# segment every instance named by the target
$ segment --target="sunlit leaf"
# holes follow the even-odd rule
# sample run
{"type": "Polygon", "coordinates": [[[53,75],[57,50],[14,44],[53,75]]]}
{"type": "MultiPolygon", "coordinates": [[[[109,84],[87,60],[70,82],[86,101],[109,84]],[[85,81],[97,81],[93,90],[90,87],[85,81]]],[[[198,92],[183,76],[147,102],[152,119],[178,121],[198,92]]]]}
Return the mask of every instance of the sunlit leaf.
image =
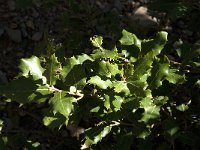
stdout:
{"type": "Polygon", "coordinates": [[[97,86],[102,89],[107,89],[107,88],[112,86],[112,82],[109,80],[105,80],[107,81],[102,80],[99,76],[93,76],[93,78],[92,76],[88,82],[90,84],[96,85],[97,86]]]}
{"type": "Polygon", "coordinates": [[[112,64],[108,62],[104,61],[101,61],[99,64],[99,74],[103,76],[109,77],[114,76],[117,74],[120,74],[121,72],[119,69],[117,64],[112,64]]]}
{"type": "Polygon", "coordinates": [[[54,53],[53,55],[51,55],[47,63],[46,69],[44,73],[45,74],[47,79],[47,83],[51,86],[56,84],[56,80],[59,79],[59,75],[61,70],[61,65],[58,61],[56,56],[55,55],[54,53]]]}
{"type": "Polygon", "coordinates": [[[172,69],[168,70],[168,71],[165,78],[167,80],[171,83],[176,84],[180,84],[185,82],[185,76],[183,75],[178,74],[177,71],[178,70],[172,69]]]}
{"type": "Polygon", "coordinates": [[[38,57],[34,56],[33,56],[30,58],[24,59],[26,58],[21,59],[21,61],[19,67],[22,72],[21,75],[26,77],[30,75],[32,75],[35,80],[42,79],[44,84],[45,82],[46,84],[46,79],[43,75],[44,69],[41,67],[40,60],[38,57]]]}
{"type": "Polygon", "coordinates": [[[133,35],[135,34],[129,32],[125,30],[123,30],[122,33],[123,36],[122,37],[120,40],[120,43],[123,45],[134,45],[138,47],[140,50],[141,48],[141,41],[135,36],[137,35],[133,35]]]}
{"type": "Polygon", "coordinates": [[[145,123],[154,122],[154,120],[155,120],[159,119],[160,115],[160,107],[153,104],[152,100],[149,98],[144,98],[141,102],[141,104],[140,104],[143,109],[144,107],[144,111],[143,116],[141,120],[145,122],[145,123]]]}
{"type": "Polygon", "coordinates": [[[117,93],[121,93],[121,92],[126,94],[127,96],[130,92],[130,91],[128,87],[127,88],[127,83],[126,83],[123,81],[117,81],[113,83],[114,91],[117,93]]]}
{"type": "Polygon", "coordinates": [[[98,48],[101,48],[103,42],[103,38],[100,36],[93,36],[95,37],[91,38],[90,39],[93,45],[94,46],[98,48]]]}
{"type": "Polygon", "coordinates": [[[75,100],[76,99],[72,97],[68,97],[65,92],[55,92],[54,95],[55,96],[50,99],[50,103],[52,107],[53,111],[54,114],[59,113],[65,116],[66,118],[66,125],[68,122],[69,116],[73,109],[73,104],[72,104],[75,100]]]}
{"type": "Polygon", "coordinates": [[[156,88],[162,85],[162,82],[168,74],[169,70],[169,62],[166,57],[165,60],[157,62],[154,65],[151,71],[151,75],[148,79],[149,87],[152,88],[156,88]]]}
{"type": "Polygon", "coordinates": [[[112,128],[112,126],[110,126],[100,125],[100,126],[88,129],[87,131],[86,129],[86,140],[84,144],[82,145],[82,149],[86,149],[87,148],[91,145],[96,144],[100,141],[106,136],[108,135],[106,134],[109,134],[112,128]]]}
{"type": "Polygon", "coordinates": [[[115,99],[112,103],[114,107],[115,112],[116,111],[120,110],[121,106],[124,101],[124,99],[123,98],[119,96],[115,96],[115,99]]]}

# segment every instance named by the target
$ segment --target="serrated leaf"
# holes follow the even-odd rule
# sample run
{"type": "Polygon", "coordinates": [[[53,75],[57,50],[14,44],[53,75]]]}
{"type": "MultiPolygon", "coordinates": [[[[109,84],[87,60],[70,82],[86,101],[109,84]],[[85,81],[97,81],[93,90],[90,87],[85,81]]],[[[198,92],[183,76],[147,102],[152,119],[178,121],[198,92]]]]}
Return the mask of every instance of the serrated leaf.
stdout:
{"type": "Polygon", "coordinates": [[[143,75],[148,73],[151,70],[149,70],[151,67],[154,60],[156,56],[160,54],[161,51],[164,47],[167,40],[167,33],[165,32],[159,32],[156,37],[154,43],[154,44],[151,49],[151,51],[146,54],[143,58],[137,60],[136,63],[135,69],[132,77],[135,80],[140,80],[140,79],[143,75]]]}
{"type": "Polygon", "coordinates": [[[112,64],[108,62],[104,61],[102,61],[99,63],[99,67],[98,71],[99,69],[99,74],[102,76],[110,77],[111,79],[111,76],[115,76],[116,74],[120,74],[121,72],[119,69],[117,64],[112,64]]]}
{"type": "Polygon", "coordinates": [[[141,120],[145,122],[146,123],[154,122],[155,118],[157,120],[160,116],[160,107],[153,104],[152,100],[149,98],[145,98],[142,100],[141,101],[140,107],[144,109],[144,114],[143,112],[141,120]]]}
{"type": "Polygon", "coordinates": [[[88,61],[93,61],[93,59],[87,55],[85,54],[81,55],[80,54],[77,58],[73,57],[70,58],[66,60],[65,64],[61,72],[61,78],[64,84],[64,88],[65,87],[75,86],[77,89],[81,89],[85,86],[86,82],[86,78],[85,67],[82,65],[85,61],[90,60],[88,61]]]}
{"type": "Polygon", "coordinates": [[[94,144],[96,144],[100,141],[107,135],[109,134],[112,128],[112,126],[108,125],[110,126],[101,125],[100,126],[91,128],[86,130],[86,140],[84,144],[82,145],[82,149],[85,149],[89,147],[94,144]]]}
{"type": "Polygon", "coordinates": [[[75,86],[77,90],[78,89],[79,90],[83,89],[86,84],[86,77],[85,68],[83,66],[79,65],[75,65],[67,75],[64,79],[63,82],[64,80],[64,87],[66,87],[75,86]]]}
{"type": "Polygon", "coordinates": [[[46,83],[46,79],[43,75],[44,70],[41,66],[39,58],[35,56],[33,56],[30,58],[24,59],[26,58],[21,59],[21,61],[19,67],[19,69],[23,72],[19,75],[27,77],[30,75],[32,75],[35,80],[42,79],[44,84],[46,83]]]}
{"type": "Polygon", "coordinates": [[[61,72],[61,77],[64,82],[65,80],[65,78],[74,66],[79,63],[75,57],[70,57],[72,58],[68,58],[65,63],[61,72]]]}
{"type": "Polygon", "coordinates": [[[54,55],[56,54],[54,54],[50,56],[49,60],[47,60],[47,62],[46,69],[44,73],[47,79],[47,83],[51,86],[55,85],[56,84],[56,80],[59,79],[59,73],[61,70],[61,65],[58,61],[56,56],[54,55]]]}
{"type": "Polygon", "coordinates": [[[92,41],[93,46],[98,48],[102,48],[103,38],[100,36],[95,36],[91,38],[90,39],[91,43],[92,41]]]}
{"type": "Polygon", "coordinates": [[[131,94],[137,96],[142,96],[142,97],[146,96],[146,91],[145,90],[147,86],[148,85],[144,82],[138,80],[136,81],[129,81],[127,82],[127,86],[131,94]]]}
{"type": "Polygon", "coordinates": [[[93,78],[92,76],[88,82],[89,84],[93,84],[93,85],[97,86],[102,89],[107,89],[107,88],[112,86],[112,82],[109,80],[105,80],[107,81],[102,80],[99,76],[93,76],[93,78]]]}
{"type": "Polygon", "coordinates": [[[123,30],[122,32],[122,36],[123,35],[121,39],[119,40],[122,45],[134,45],[137,46],[141,51],[141,42],[137,37],[137,36],[132,33],[129,32],[125,30],[123,30]]]}
{"type": "Polygon", "coordinates": [[[121,92],[126,94],[126,95],[130,94],[130,91],[128,87],[127,88],[127,83],[126,83],[123,81],[117,81],[113,83],[114,91],[117,93],[121,93],[121,92]]]}
{"type": "Polygon", "coordinates": [[[184,75],[180,75],[177,73],[178,71],[174,69],[170,69],[167,73],[165,79],[169,81],[170,83],[177,84],[183,84],[181,83],[185,82],[185,76],[184,75]]]}
{"type": "Polygon", "coordinates": [[[54,95],[55,96],[51,98],[49,102],[51,104],[52,108],[54,114],[59,113],[65,116],[66,118],[66,125],[67,125],[69,118],[69,116],[73,109],[73,104],[72,104],[75,100],[75,98],[71,97],[67,97],[66,93],[64,92],[55,92],[54,95]]]}
{"type": "Polygon", "coordinates": [[[32,80],[34,79],[23,77],[21,77],[16,80],[14,80],[11,82],[3,86],[0,86],[0,94],[2,94],[6,96],[6,97],[11,99],[12,100],[17,102],[23,104],[33,101],[40,102],[44,101],[50,96],[48,95],[54,93],[48,89],[48,87],[44,85],[40,85],[41,83],[37,81],[32,80]]]}
{"type": "Polygon", "coordinates": [[[98,50],[94,50],[93,53],[92,55],[91,53],[91,55],[93,59],[103,59],[101,58],[115,60],[119,57],[119,53],[118,55],[117,51],[113,50],[108,50],[102,49],[104,50],[96,49],[98,50]]]}
{"type": "Polygon", "coordinates": [[[149,77],[147,81],[148,81],[150,89],[151,88],[156,88],[162,85],[162,81],[164,80],[166,75],[168,74],[169,68],[169,61],[167,59],[167,58],[163,61],[156,62],[156,65],[155,63],[151,71],[151,76],[149,77]]]}
{"type": "Polygon", "coordinates": [[[77,58],[73,56],[73,57],[66,59],[66,61],[64,65],[63,64],[63,68],[61,72],[61,76],[63,81],[65,81],[65,78],[75,65],[82,65],[86,60],[93,61],[94,61],[91,57],[85,54],[77,56],[77,58]]]}

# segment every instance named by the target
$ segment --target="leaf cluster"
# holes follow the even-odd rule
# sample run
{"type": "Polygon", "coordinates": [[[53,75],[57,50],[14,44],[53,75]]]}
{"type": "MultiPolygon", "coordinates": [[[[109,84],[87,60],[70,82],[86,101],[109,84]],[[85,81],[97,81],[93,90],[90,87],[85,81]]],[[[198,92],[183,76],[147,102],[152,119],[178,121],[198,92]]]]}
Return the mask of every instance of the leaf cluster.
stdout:
{"type": "MultiPolygon", "coordinates": [[[[182,66],[179,67],[172,65],[168,57],[162,53],[162,51],[167,41],[167,32],[158,32],[154,39],[146,39],[142,40],[132,33],[123,29],[120,41],[120,46],[110,50],[103,48],[103,38],[100,36],[95,36],[90,39],[94,49],[93,53],[89,55],[85,54],[75,56],[68,58],[61,59],[55,51],[49,49],[46,56],[39,58],[35,56],[21,59],[19,67],[20,72],[16,79],[6,84],[0,85],[0,94],[8,98],[7,103],[14,102],[18,103],[21,107],[29,105],[44,105],[45,107],[40,110],[41,115],[39,121],[53,131],[73,126],[77,127],[81,126],[85,129],[81,142],[80,149],[93,148],[99,148],[103,149],[107,142],[111,142],[110,148],[121,149],[123,148],[130,149],[134,147],[138,149],[171,149],[176,141],[183,143],[189,137],[196,138],[196,141],[187,141],[186,146],[191,147],[197,146],[199,138],[197,134],[191,131],[195,128],[199,133],[198,125],[199,121],[196,115],[197,110],[193,110],[191,100],[184,95],[180,95],[179,87],[183,87],[190,82],[186,77],[184,70],[180,71],[182,66]],[[191,120],[188,127],[183,128],[181,124],[188,125],[188,120],[191,120]],[[179,101],[179,96],[186,99],[183,101],[179,101]],[[137,143],[136,146],[132,143],[137,143]]],[[[197,76],[193,81],[198,90],[199,84],[199,80],[197,76]]],[[[40,143],[31,143],[36,147],[40,147],[40,143]]],[[[2,145],[10,144],[2,139],[2,145]]],[[[181,65],[187,66],[189,60],[181,65]]],[[[197,54],[200,50],[197,47],[197,54]]],[[[197,67],[199,62],[196,61],[197,67]]]]}

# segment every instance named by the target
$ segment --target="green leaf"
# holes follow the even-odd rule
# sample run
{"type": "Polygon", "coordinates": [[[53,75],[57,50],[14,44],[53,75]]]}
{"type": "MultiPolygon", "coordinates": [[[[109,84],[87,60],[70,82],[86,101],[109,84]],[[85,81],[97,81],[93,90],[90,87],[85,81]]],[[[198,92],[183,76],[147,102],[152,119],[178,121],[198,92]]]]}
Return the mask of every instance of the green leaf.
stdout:
{"type": "Polygon", "coordinates": [[[55,85],[56,84],[56,80],[59,79],[59,73],[61,69],[61,65],[58,61],[56,56],[55,55],[54,53],[53,55],[51,55],[49,59],[47,61],[46,69],[44,73],[47,79],[48,84],[51,86],[55,85]]]}
{"type": "Polygon", "coordinates": [[[151,75],[148,79],[149,86],[152,90],[152,88],[156,88],[162,85],[162,82],[165,78],[168,73],[169,69],[169,62],[166,57],[165,60],[161,61],[155,63],[151,71],[151,75]]]}
{"type": "Polygon", "coordinates": [[[132,78],[132,77],[134,70],[134,65],[129,63],[127,65],[126,63],[123,67],[124,73],[124,77],[127,78],[132,78]]]}
{"type": "Polygon", "coordinates": [[[44,70],[41,66],[39,58],[35,56],[33,56],[30,58],[24,59],[26,58],[21,59],[21,61],[19,67],[22,72],[20,75],[27,77],[30,75],[32,75],[34,80],[42,79],[44,84],[46,83],[46,79],[43,75],[44,70]]]}
{"type": "Polygon", "coordinates": [[[169,69],[166,75],[165,79],[169,81],[170,83],[177,84],[181,84],[186,81],[185,78],[185,76],[184,75],[180,75],[178,74],[176,69],[169,69]]]}
{"type": "Polygon", "coordinates": [[[50,91],[48,87],[44,85],[40,85],[41,83],[37,81],[32,80],[34,79],[23,77],[21,77],[16,80],[14,80],[6,85],[0,86],[0,94],[2,94],[6,96],[6,97],[11,99],[12,100],[22,104],[28,103],[33,101],[42,102],[46,100],[53,92],[54,91],[50,91]]]}
{"type": "Polygon", "coordinates": [[[71,70],[75,65],[79,64],[78,60],[74,57],[73,57],[66,59],[66,63],[65,63],[61,72],[61,76],[63,81],[65,81],[65,78],[71,70]]]}
{"type": "Polygon", "coordinates": [[[148,71],[151,67],[154,60],[156,56],[160,54],[161,51],[164,47],[167,40],[167,33],[165,32],[159,32],[156,37],[155,40],[155,42],[151,49],[151,51],[147,53],[144,57],[136,61],[137,66],[136,64],[135,69],[135,70],[132,77],[135,80],[140,80],[142,76],[149,73],[149,71],[148,71]]]}
{"type": "Polygon", "coordinates": [[[116,111],[120,110],[121,106],[124,101],[124,99],[122,97],[118,96],[114,96],[115,98],[114,102],[113,100],[112,103],[114,107],[115,112],[116,111]]]}
{"type": "Polygon", "coordinates": [[[146,91],[145,90],[147,86],[148,85],[144,82],[138,80],[136,81],[129,81],[127,82],[127,86],[131,94],[137,96],[142,96],[142,97],[146,96],[146,91]]]}
{"type": "Polygon", "coordinates": [[[196,85],[199,87],[200,87],[200,79],[198,80],[197,81],[195,84],[196,85]]]}
{"type": "Polygon", "coordinates": [[[88,61],[93,61],[93,59],[87,55],[85,54],[81,55],[80,54],[77,58],[73,57],[67,59],[63,68],[61,72],[61,78],[64,84],[62,85],[65,87],[75,86],[77,89],[81,89],[85,86],[86,82],[86,77],[85,68],[83,64],[85,61],[90,60],[88,61]]]}
{"type": "Polygon", "coordinates": [[[54,95],[55,96],[51,98],[49,102],[51,104],[54,115],[57,113],[59,113],[65,116],[66,118],[66,126],[67,124],[69,119],[69,115],[70,115],[73,109],[73,104],[71,103],[75,102],[75,98],[71,97],[67,97],[66,93],[64,92],[55,92],[54,95]]]}
{"type": "Polygon", "coordinates": [[[117,93],[122,93],[120,92],[125,93],[125,95],[131,94],[130,93],[130,91],[128,87],[127,88],[127,83],[123,81],[117,81],[113,83],[114,91],[117,93]]]}
{"type": "Polygon", "coordinates": [[[96,49],[98,50],[94,50],[93,53],[92,55],[91,53],[92,58],[95,59],[100,59],[104,58],[105,59],[115,60],[119,57],[119,53],[118,55],[117,50],[108,50],[102,49],[104,50],[96,49]]]}
{"type": "Polygon", "coordinates": [[[92,41],[93,46],[98,48],[102,49],[103,38],[100,36],[95,36],[91,38],[90,39],[91,43],[92,41]]]}
{"type": "Polygon", "coordinates": [[[110,104],[110,96],[106,94],[104,94],[104,105],[108,111],[111,107],[110,104]]]}
{"type": "Polygon", "coordinates": [[[189,109],[188,105],[184,104],[179,104],[181,105],[176,106],[176,109],[183,112],[189,109]]]}
{"type": "Polygon", "coordinates": [[[149,98],[145,98],[142,100],[141,101],[140,107],[144,109],[144,113],[141,115],[143,115],[141,119],[143,121],[146,123],[150,123],[155,122],[153,121],[159,119],[160,115],[159,110],[160,112],[160,107],[153,104],[152,100],[149,98]]]}
{"type": "Polygon", "coordinates": [[[74,86],[77,87],[75,88],[79,90],[83,89],[86,84],[86,77],[85,68],[83,66],[79,65],[75,65],[67,75],[64,79],[63,77],[63,81],[64,85],[62,86],[67,87],[74,86]]]}
{"type": "Polygon", "coordinates": [[[99,72],[99,73],[101,76],[105,76],[111,78],[111,76],[115,76],[116,74],[120,74],[121,72],[119,69],[117,64],[112,64],[109,62],[105,61],[101,61],[99,64],[99,70],[98,68],[99,72]]]}
{"type": "Polygon", "coordinates": [[[134,45],[140,49],[141,51],[141,41],[135,36],[137,35],[133,35],[135,34],[129,32],[125,30],[122,31],[122,35],[123,35],[121,39],[119,40],[122,45],[134,45]]]}
{"type": "Polygon", "coordinates": [[[110,126],[105,126],[104,124],[102,125],[97,126],[99,127],[95,127],[87,129],[85,133],[86,133],[87,137],[86,135],[86,140],[84,144],[82,145],[82,149],[83,149],[87,148],[94,144],[96,144],[100,141],[106,136],[109,134],[112,128],[112,126],[108,125],[110,126]]]}
{"type": "Polygon", "coordinates": [[[77,56],[77,58],[73,56],[74,57],[68,58],[67,57],[65,64],[64,63],[63,68],[61,72],[61,76],[63,81],[65,81],[65,79],[68,74],[73,68],[76,64],[77,65],[81,66],[85,61],[90,60],[88,61],[93,61],[93,59],[87,55],[85,54],[77,56]]]}
{"type": "Polygon", "coordinates": [[[93,85],[97,86],[102,89],[107,89],[107,88],[112,86],[112,82],[109,80],[105,80],[107,81],[102,80],[99,76],[93,76],[93,78],[92,76],[88,82],[89,84],[93,84],[93,85]]]}
{"type": "Polygon", "coordinates": [[[58,114],[58,113],[54,115],[55,114],[49,113],[47,115],[46,113],[43,119],[43,123],[44,125],[49,127],[49,128],[53,129],[58,128],[59,130],[66,121],[65,115],[64,117],[62,114],[58,114]]]}

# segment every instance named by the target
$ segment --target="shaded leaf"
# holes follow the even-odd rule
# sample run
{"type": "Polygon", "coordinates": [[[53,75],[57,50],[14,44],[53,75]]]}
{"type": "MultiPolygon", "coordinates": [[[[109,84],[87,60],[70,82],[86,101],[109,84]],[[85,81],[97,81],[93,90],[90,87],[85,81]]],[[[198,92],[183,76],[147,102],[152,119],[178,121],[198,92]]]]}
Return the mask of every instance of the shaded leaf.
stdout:
{"type": "Polygon", "coordinates": [[[73,68],[75,65],[81,65],[87,60],[93,61],[93,59],[86,54],[81,55],[77,56],[77,58],[73,56],[74,57],[68,58],[67,57],[65,64],[64,63],[63,68],[61,72],[61,77],[64,82],[65,80],[65,78],[68,74],[73,68]]]}
{"type": "Polygon", "coordinates": [[[40,85],[38,81],[34,81],[33,79],[24,77],[20,77],[20,78],[0,87],[0,94],[2,94],[6,96],[6,97],[11,99],[12,100],[22,104],[27,103],[32,101],[36,101],[41,102],[46,100],[49,96],[49,94],[52,94],[53,92],[49,90],[49,88],[48,87],[44,85],[40,85]]]}
{"type": "Polygon", "coordinates": [[[50,114],[45,114],[44,118],[43,119],[43,123],[44,125],[49,127],[49,128],[53,129],[57,128],[60,129],[65,122],[66,120],[65,116],[62,115],[57,113],[58,114],[53,115],[55,114],[48,113],[50,114]]]}
{"type": "Polygon", "coordinates": [[[176,138],[177,134],[179,130],[179,127],[177,121],[172,119],[168,119],[164,121],[163,126],[164,131],[166,135],[167,138],[168,136],[169,140],[174,140],[172,139],[176,138]]]}

